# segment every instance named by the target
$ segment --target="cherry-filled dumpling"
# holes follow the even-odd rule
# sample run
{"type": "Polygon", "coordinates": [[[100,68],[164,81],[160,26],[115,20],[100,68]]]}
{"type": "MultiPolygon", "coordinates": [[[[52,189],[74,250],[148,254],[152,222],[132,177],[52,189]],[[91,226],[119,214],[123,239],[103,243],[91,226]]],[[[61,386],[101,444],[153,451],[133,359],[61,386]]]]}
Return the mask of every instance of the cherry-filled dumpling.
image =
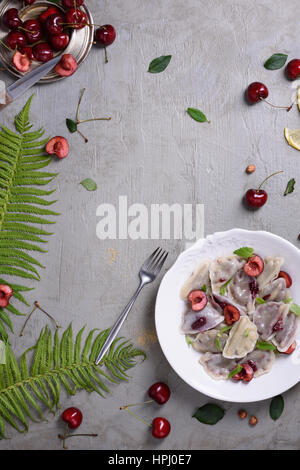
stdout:
{"type": "Polygon", "coordinates": [[[242,306],[249,314],[255,310],[255,298],[257,294],[256,285],[256,281],[245,273],[244,270],[240,270],[235,274],[233,278],[229,284],[229,295],[233,300],[236,304],[242,306]]]}
{"type": "Polygon", "coordinates": [[[284,320],[287,315],[289,311],[289,305],[282,302],[268,302],[258,306],[253,316],[253,321],[256,326],[261,339],[266,341],[272,338],[284,320]]]}
{"type": "Polygon", "coordinates": [[[258,377],[270,371],[274,363],[275,359],[275,355],[274,351],[260,350],[256,349],[246,356],[241,362],[245,362],[249,364],[253,368],[254,372],[254,377],[258,377]]]}
{"type": "Polygon", "coordinates": [[[188,280],[183,284],[180,295],[183,300],[187,299],[190,292],[196,290],[200,290],[204,286],[208,287],[209,281],[209,272],[210,260],[204,260],[198,265],[188,280]]]}
{"type": "Polygon", "coordinates": [[[242,316],[233,326],[230,331],[228,339],[223,350],[223,357],[230,359],[241,358],[245,357],[248,353],[252,352],[255,347],[256,343],[258,339],[258,335],[256,326],[251,321],[248,316],[242,316]]]}
{"type": "Polygon", "coordinates": [[[263,288],[259,294],[259,296],[263,298],[266,301],[271,301],[280,302],[285,300],[290,296],[286,287],[286,283],[285,279],[281,278],[279,278],[272,281],[269,283],[263,288]]]}
{"type": "MultiPolygon", "coordinates": [[[[211,286],[213,294],[219,294],[222,287],[242,268],[246,261],[238,256],[236,255],[230,255],[228,256],[222,256],[211,262],[209,272],[211,282],[211,286]]],[[[227,287],[224,287],[227,291],[227,287]]]]}
{"type": "Polygon", "coordinates": [[[285,260],[281,257],[275,257],[269,256],[264,259],[264,269],[262,273],[257,277],[258,286],[260,290],[264,289],[267,284],[272,281],[276,279],[277,279],[281,267],[284,261],[285,260]]]}
{"type": "Polygon", "coordinates": [[[220,313],[212,307],[210,303],[208,302],[205,308],[200,311],[196,311],[189,309],[183,314],[183,319],[181,328],[184,334],[194,334],[200,332],[206,331],[212,329],[223,321],[224,321],[224,315],[220,313]]]}
{"type": "Polygon", "coordinates": [[[212,329],[198,334],[195,339],[192,343],[194,349],[199,352],[204,352],[219,353],[223,348],[227,340],[228,335],[224,333],[220,334],[220,330],[212,329]]]}
{"type": "Polygon", "coordinates": [[[277,330],[275,335],[272,339],[272,341],[277,348],[279,352],[286,352],[293,343],[297,335],[298,327],[299,324],[298,319],[293,313],[289,313],[285,318],[279,329],[277,330]]]}
{"type": "Polygon", "coordinates": [[[235,359],[225,359],[221,353],[215,354],[208,352],[201,356],[199,361],[203,366],[205,370],[209,376],[216,380],[227,379],[230,372],[236,368],[237,362],[235,359]]]}

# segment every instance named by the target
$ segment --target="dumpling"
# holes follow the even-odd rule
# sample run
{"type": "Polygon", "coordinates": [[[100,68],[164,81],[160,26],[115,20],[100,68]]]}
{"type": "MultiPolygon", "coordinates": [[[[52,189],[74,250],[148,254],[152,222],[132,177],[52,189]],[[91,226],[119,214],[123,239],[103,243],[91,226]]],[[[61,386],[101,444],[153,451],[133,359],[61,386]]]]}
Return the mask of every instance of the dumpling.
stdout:
{"type": "Polygon", "coordinates": [[[208,286],[209,280],[209,272],[210,260],[203,260],[197,267],[193,273],[190,277],[184,284],[182,287],[180,295],[183,300],[187,299],[189,293],[194,290],[201,289],[204,285],[208,286]]]}
{"type": "Polygon", "coordinates": [[[272,339],[272,343],[273,342],[277,348],[279,352],[285,352],[291,346],[295,339],[297,335],[298,325],[299,325],[298,318],[293,313],[289,313],[285,318],[282,325],[282,329],[277,331],[275,335],[272,339]]]}
{"type": "Polygon", "coordinates": [[[192,345],[195,350],[199,352],[206,352],[217,353],[221,351],[216,345],[216,339],[218,339],[222,350],[226,342],[228,336],[225,334],[220,334],[220,330],[213,329],[208,331],[198,334],[196,338],[193,342],[192,345]]]}
{"type": "Polygon", "coordinates": [[[244,272],[244,270],[239,270],[235,275],[232,280],[229,284],[229,292],[230,296],[234,301],[236,303],[241,306],[245,308],[247,312],[252,313],[255,309],[255,299],[256,295],[255,290],[251,289],[251,286],[255,281],[244,272]]]}
{"type": "Polygon", "coordinates": [[[289,309],[289,305],[282,302],[267,302],[260,305],[256,310],[253,316],[253,321],[257,328],[259,334],[263,340],[269,340],[274,336],[276,329],[275,325],[280,321],[283,321],[288,313],[289,309]]]}
{"type": "Polygon", "coordinates": [[[208,375],[209,375],[214,379],[219,380],[223,379],[227,379],[230,372],[235,369],[236,365],[237,365],[237,361],[233,359],[227,359],[223,357],[221,353],[215,354],[208,352],[201,356],[199,361],[203,366],[208,375]]]}
{"type": "Polygon", "coordinates": [[[223,350],[223,356],[229,359],[238,358],[242,358],[252,351],[253,351],[258,338],[257,328],[250,320],[248,316],[242,316],[234,325],[231,329],[225,346],[223,350]]]}
{"type": "Polygon", "coordinates": [[[230,279],[242,268],[246,261],[236,255],[230,255],[217,258],[216,260],[211,263],[209,270],[209,274],[211,282],[212,291],[215,295],[220,293],[220,289],[224,283],[225,283],[230,279]]]}
{"type": "Polygon", "coordinates": [[[183,320],[181,328],[184,334],[194,334],[200,332],[206,331],[213,328],[219,324],[224,320],[224,316],[212,307],[209,301],[206,306],[203,310],[199,311],[194,311],[189,309],[185,312],[183,316],[183,320]]]}
{"type": "Polygon", "coordinates": [[[254,372],[254,376],[257,377],[266,373],[271,369],[275,360],[275,355],[274,351],[270,351],[260,350],[256,349],[246,356],[241,362],[250,362],[250,364],[253,368],[254,372]]]}
{"type": "Polygon", "coordinates": [[[264,269],[263,271],[257,278],[258,285],[260,290],[264,289],[265,286],[270,282],[274,280],[278,277],[279,272],[284,260],[282,257],[266,257],[264,260],[264,269]]]}
{"type": "Polygon", "coordinates": [[[285,300],[288,296],[288,291],[286,287],[286,283],[285,279],[281,278],[279,278],[272,281],[265,286],[259,294],[259,296],[263,298],[266,301],[274,301],[279,302],[285,300]]]}

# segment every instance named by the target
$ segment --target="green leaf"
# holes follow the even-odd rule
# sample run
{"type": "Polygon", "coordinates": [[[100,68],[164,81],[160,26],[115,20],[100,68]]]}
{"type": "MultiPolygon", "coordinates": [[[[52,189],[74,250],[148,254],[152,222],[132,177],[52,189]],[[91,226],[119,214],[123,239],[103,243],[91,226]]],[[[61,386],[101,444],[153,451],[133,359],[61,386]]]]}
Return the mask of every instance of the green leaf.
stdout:
{"type": "Polygon", "coordinates": [[[247,247],[241,247],[233,252],[233,253],[242,258],[248,259],[249,258],[253,255],[254,251],[253,248],[247,247]]]}
{"type": "Polygon", "coordinates": [[[207,288],[206,284],[202,284],[204,285],[199,289],[205,293],[207,292],[207,288]]]}
{"type": "Polygon", "coordinates": [[[191,339],[189,335],[185,335],[186,342],[188,345],[189,346],[193,344],[193,340],[191,339]]]}
{"type": "Polygon", "coordinates": [[[5,364],[6,362],[6,348],[5,344],[1,339],[0,342],[0,364],[5,364]]]}
{"type": "Polygon", "coordinates": [[[238,363],[237,367],[228,374],[228,379],[232,378],[232,377],[240,372],[242,372],[240,371],[244,368],[239,364],[238,363]]]}
{"type": "Polygon", "coordinates": [[[298,316],[299,314],[300,316],[300,306],[294,303],[293,302],[290,306],[290,307],[289,311],[293,313],[298,316]]]}
{"type": "Polygon", "coordinates": [[[284,196],[286,196],[288,194],[292,193],[294,190],[295,183],[295,179],[293,177],[292,180],[291,178],[287,184],[286,191],[285,189],[284,196]]]}
{"type": "Polygon", "coordinates": [[[278,349],[273,344],[266,341],[258,340],[256,345],[256,349],[265,350],[272,350],[274,351],[278,349]]]}
{"type": "Polygon", "coordinates": [[[278,419],[281,415],[284,409],[284,400],[282,396],[280,395],[279,395],[275,397],[271,400],[269,411],[271,417],[274,421],[278,419]]]}
{"type": "Polygon", "coordinates": [[[89,191],[95,191],[97,189],[97,185],[95,181],[89,178],[87,178],[80,182],[83,187],[89,191]]]}
{"type": "Polygon", "coordinates": [[[211,122],[207,120],[207,118],[203,112],[198,109],[194,108],[188,108],[187,111],[191,118],[192,117],[195,121],[200,122],[209,122],[207,123],[211,122]]]}
{"type": "Polygon", "coordinates": [[[71,133],[73,133],[77,131],[77,123],[75,121],[68,118],[66,120],[66,125],[68,129],[71,133]]]}
{"type": "Polygon", "coordinates": [[[210,425],[214,425],[224,417],[225,411],[224,409],[217,405],[212,403],[208,403],[197,409],[193,416],[195,418],[202,423],[210,425]]]}
{"type": "Polygon", "coordinates": [[[227,331],[231,329],[233,327],[231,326],[225,326],[220,329],[220,333],[222,334],[227,331]]]}
{"type": "Polygon", "coordinates": [[[220,293],[223,297],[224,296],[226,292],[226,288],[229,284],[231,282],[232,278],[231,278],[225,282],[221,287],[220,289],[220,293]]]}
{"type": "MultiPolygon", "coordinates": [[[[28,132],[32,127],[29,121],[29,115],[33,94],[15,118],[14,122],[17,133],[1,124],[0,128],[0,274],[8,276],[16,276],[26,279],[37,280],[41,279],[36,267],[43,267],[41,263],[26,252],[30,251],[46,252],[39,246],[47,241],[43,237],[52,234],[41,228],[41,224],[49,224],[55,222],[49,218],[59,214],[44,207],[51,205],[56,201],[46,199],[54,190],[46,191],[37,188],[37,186],[46,184],[57,175],[51,172],[39,171],[49,165],[52,160],[45,152],[44,147],[48,139],[40,140],[44,133],[43,129],[28,132]]],[[[26,299],[18,292],[30,288],[22,286],[12,287],[14,295],[6,309],[0,316],[0,337],[7,339],[5,324],[12,330],[12,324],[6,313],[20,315],[19,310],[13,306],[13,298],[26,304],[26,299]]],[[[0,283],[11,284],[4,278],[0,283]]]]}
{"type": "Polygon", "coordinates": [[[285,64],[288,57],[288,55],[286,54],[279,53],[275,53],[264,63],[264,67],[269,70],[277,70],[283,67],[285,64]]]}
{"type": "Polygon", "coordinates": [[[263,299],[264,298],[259,297],[258,296],[255,300],[256,303],[259,304],[263,304],[267,302],[263,299]]]}
{"type": "Polygon", "coordinates": [[[222,351],[222,348],[220,342],[220,337],[219,339],[218,334],[215,339],[215,344],[216,348],[220,351],[222,351]]]}
{"type": "Polygon", "coordinates": [[[170,55],[166,55],[168,56],[161,56],[151,61],[148,70],[148,72],[153,73],[159,73],[165,70],[169,64],[172,56],[170,55]]]}
{"type": "Polygon", "coordinates": [[[287,303],[291,303],[292,299],[293,298],[286,298],[288,299],[284,299],[283,302],[287,304],[287,303]]]}

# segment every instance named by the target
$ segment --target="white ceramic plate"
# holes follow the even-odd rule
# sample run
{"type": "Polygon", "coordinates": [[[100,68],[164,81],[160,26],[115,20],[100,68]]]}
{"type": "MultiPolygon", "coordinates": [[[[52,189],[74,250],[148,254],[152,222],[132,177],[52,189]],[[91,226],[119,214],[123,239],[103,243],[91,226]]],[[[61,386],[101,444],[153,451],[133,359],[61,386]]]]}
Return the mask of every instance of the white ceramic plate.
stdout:
{"type": "Polygon", "coordinates": [[[283,256],[285,261],[282,269],[288,271],[293,280],[291,295],[295,303],[300,304],[300,251],[289,242],[271,233],[262,231],[251,231],[239,229],[234,229],[229,231],[216,233],[196,242],[192,247],[182,253],[163,279],[159,289],[156,302],[155,319],[158,338],[163,351],[170,365],[183,380],[195,389],[213,398],[231,402],[252,402],[266,399],[282,393],[296,384],[300,379],[300,330],[298,334],[296,350],[290,355],[281,355],[277,357],[270,372],[254,379],[249,384],[227,380],[215,380],[208,376],[199,362],[200,354],[187,345],[184,334],[180,331],[184,303],[180,298],[180,290],[183,284],[203,258],[209,258],[214,259],[219,256],[230,254],[235,250],[243,246],[253,247],[256,253],[262,256],[283,256]]]}

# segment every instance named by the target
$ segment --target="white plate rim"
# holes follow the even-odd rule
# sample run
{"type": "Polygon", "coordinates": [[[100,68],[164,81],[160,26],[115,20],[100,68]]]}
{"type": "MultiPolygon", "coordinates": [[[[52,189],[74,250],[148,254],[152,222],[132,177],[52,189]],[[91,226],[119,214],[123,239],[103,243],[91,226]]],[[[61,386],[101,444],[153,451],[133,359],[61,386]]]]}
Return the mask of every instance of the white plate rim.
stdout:
{"type": "MultiPolygon", "coordinates": [[[[170,281],[173,293],[178,296],[177,302],[183,303],[179,298],[179,292],[182,284],[178,286],[172,286],[172,282],[176,277],[176,273],[182,266],[187,258],[194,255],[201,259],[201,253],[205,247],[226,241],[237,239],[245,240],[240,246],[249,246],[246,240],[256,237],[266,242],[271,241],[276,245],[282,246],[285,253],[277,253],[277,256],[284,256],[288,253],[300,261],[300,250],[290,242],[279,236],[270,232],[235,228],[227,231],[217,232],[197,241],[196,243],[180,254],[175,262],[162,279],[157,295],[155,307],[155,325],[159,343],[167,360],[175,372],[189,385],[200,392],[212,398],[230,402],[246,403],[264,400],[285,392],[300,381],[300,351],[299,344],[300,334],[299,327],[297,338],[297,347],[292,355],[286,357],[284,380],[280,382],[276,376],[276,372],[279,366],[276,362],[270,372],[252,381],[247,385],[240,383],[232,383],[230,387],[232,393],[228,393],[226,386],[226,394],[222,388],[225,381],[218,381],[211,379],[204,371],[201,365],[197,363],[198,367],[202,369],[201,377],[203,382],[184,372],[182,365],[178,365],[175,358],[180,348],[183,353],[182,338],[185,344],[184,335],[178,336],[176,344],[172,346],[172,342],[165,328],[166,295],[170,292],[170,281]],[[275,387],[270,387],[270,383],[275,383],[275,387]],[[259,388],[252,384],[260,384],[259,388]],[[269,375],[272,379],[266,380],[269,375]],[[266,382],[266,388],[262,385],[266,382]]],[[[187,353],[184,357],[190,360],[194,357],[199,359],[199,353],[190,350],[185,343],[187,353]]],[[[296,291],[293,299],[296,303],[300,303],[300,291],[297,298],[296,291]]],[[[188,274],[192,274],[193,266],[192,265],[188,274]]],[[[177,324],[179,333],[178,314],[177,316],[177,324]]],[[[300,272],[298,278],[300,283],[300,272]]]]}

